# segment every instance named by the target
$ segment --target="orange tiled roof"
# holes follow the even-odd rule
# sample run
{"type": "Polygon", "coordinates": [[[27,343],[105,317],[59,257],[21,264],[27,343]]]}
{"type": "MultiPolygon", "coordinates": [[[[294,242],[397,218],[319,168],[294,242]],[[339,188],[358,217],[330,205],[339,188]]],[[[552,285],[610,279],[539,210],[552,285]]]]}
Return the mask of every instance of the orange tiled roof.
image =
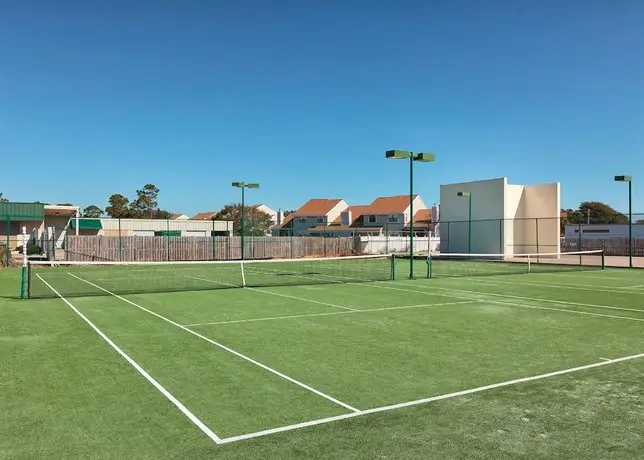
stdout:
{"type": "Polygon", "coordinates": [[[205,212],[199,213],[190,218],[193,220],[210,220],[215,217],[217,213],[216,211],[212,211],[210,212],[205,212]]]}
{"type": "MultiPolygon", "coordinates": [[[[373,201],[373,203],[363,213],[375,214],[402,213],[409,207],[409,195],[397,195],[399,196],[385,197],[380,197],[373,201]]],[[[417,196],[419,195],[414,195],[414,200],[417,196]]]]}
{"type": "Polygon", "coordinates": [[[336,205],[342,201],[341,199],[310,199],[296,211],[288,215],[283,222],[282,227],[287,224],[297,216],[326,216],[336,205]]]}

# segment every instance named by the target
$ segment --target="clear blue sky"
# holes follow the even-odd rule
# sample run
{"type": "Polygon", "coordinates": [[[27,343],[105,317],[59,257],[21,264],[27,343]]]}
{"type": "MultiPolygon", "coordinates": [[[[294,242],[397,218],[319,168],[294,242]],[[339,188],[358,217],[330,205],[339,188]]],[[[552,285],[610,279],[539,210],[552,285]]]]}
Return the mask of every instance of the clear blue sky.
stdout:
{"type": "Polygon", "coordinates": [[[583,200],[599,200],[626,210],[626,185],[612,183],[613,174],[633,174],[636,211],[644,212],[644,6],[643,0],[445,1],[224,1],[26,1],[4,0],[0,19],[0,191],[11,200],[105,205],[110,193],[130,195],[148,181],[161,188],[160,207],[185,214],[216,209],[239,198],[230,181],[259,181],[262,187],[248,199],[282,209],[295,208],[311,197],[342,197],[352,204],[366,204],[377,196],[408,193],[406,163],[384,160],[384,150],[392,148],[436,152],[438,162],[417,166],[417,190],[429,205],[438,199],[439,184],[507,176],[512,183],[562,182],[562,206],[575,207],[583,200]]]}

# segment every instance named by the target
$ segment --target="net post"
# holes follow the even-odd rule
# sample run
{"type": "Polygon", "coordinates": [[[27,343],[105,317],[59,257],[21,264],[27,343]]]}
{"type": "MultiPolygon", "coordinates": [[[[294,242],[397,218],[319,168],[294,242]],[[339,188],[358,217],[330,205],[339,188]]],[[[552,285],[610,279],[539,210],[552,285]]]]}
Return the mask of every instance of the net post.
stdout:
{"type": "Polygon", "coordinates": [[[605,252],[603,249],[601,252],[601,267],[603,271],[606,267],[605,262],[605,252]]]}
{"type": "Polygon", "coordinates": [[[391,254],[391,280],[395,280],[396,278],[396,258],[395,254],[391,254]]]}
{"type": "Polygon", "coordinates": [[[428,280],[429,279],[431,278],[431,259],[432,261],[431,255],[431,251],[428,251],[428,256],[426,261],[427,267],[427,272],[426,276],[428,280]]]}
{"type": "Polygon", "coordinates": [[[22,258],[21,283],[21,291],[20,298],[24,300],[26,295],[27,275],[28,277],[27,268],[28,263],[27,254],[27,237],[26,226],[22,227],[23,251],[22,258]]]}
{"type": "Polygon", "coordinates": [[[68,231],[66,231],[65,236],[65,242],[64,240],[65,248],[65,260],[68,261],[69,259],[69,235],[68,231]]]}

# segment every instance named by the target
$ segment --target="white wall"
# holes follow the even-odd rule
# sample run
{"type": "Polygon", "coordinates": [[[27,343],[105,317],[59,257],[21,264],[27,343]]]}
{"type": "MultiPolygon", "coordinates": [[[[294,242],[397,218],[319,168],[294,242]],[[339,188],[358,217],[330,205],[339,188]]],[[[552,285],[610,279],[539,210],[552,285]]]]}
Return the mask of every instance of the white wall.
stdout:
{"type": "Polygon", "coordinates": [[[487,180],[441,185],[440,190],[440,248],[441,252],[462,253],[470,252],[468,246],[468,198],[456,196],[458,192],[470,192],[472,201],[472,221],[477,221],[472,223],[472,244],[471,253],[502,253],[503,230],[502,221],[505,215],[505,187],[507,183],[507,177],[487,180]]]}
{"type": "MultiPolygon", "coordinates": [[[[583,239],[596,239],[619,238],[628,238],[629,230],[629,226],[620,224],[608,224],[604,225],[598,224],[582,224],[581,227],[582,232],[581,237],[583,239]]],[[[570,224],[565,226],[565,238],[575,240],[579,239],[579,234],[580,224],[570,224]]],[[[632,232],[633,238],[644,238],[644,225],[638,224],[634,224],[632,227],[632,232]]]]}
{"type": "Polygon", "coordinates": [[[521,245],[523,230],[521,225],[522,221],[517,221],[516,219],[523,217],[522,212],[524,207],[523,198],[523,193],[526,186],[520,185],[513,185],[506,182],[504,195],[505,205],[503,229],[503,235],[504,239],[503,243],[504,247],[500,252],[506,254],[511,255],[515,253],[523,253],[530,252],[522,249],[521,245]]]}
{"type": "Polygon", "coordinates": [[[472,253],[503,253],[507,255],[519,253],[543,253],[560,252],[559,228],[560,196],[560,183],[529,185],[508,184],[507,178],[486,180],[446,185],[441,185],[441,224],[440,228],[441,244],[441,252],[468,252],[468,199],[456,196],[458,191],[470,192],[472,196],[472,253]]]}
{"type": "Polygon", "coordinates": [[[560,249],[560,183],[546,183],[544,184],[528,185],[524,187],[521,207],[517,216],[522,219],[515,220],[514,230],[515,238],[514,252],[533,253],[558,253],[560,249]]]}

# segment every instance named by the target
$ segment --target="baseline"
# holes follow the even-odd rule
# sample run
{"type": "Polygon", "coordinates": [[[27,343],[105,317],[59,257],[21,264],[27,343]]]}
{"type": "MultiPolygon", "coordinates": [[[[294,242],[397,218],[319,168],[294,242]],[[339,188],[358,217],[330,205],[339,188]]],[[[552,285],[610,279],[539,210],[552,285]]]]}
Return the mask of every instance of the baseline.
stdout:
{"type": "Polygon", "coordinates": [[[126,298],[112,292],[96,284],[81,278],[73,274],[68,272],[69,275],[123,301],[163,320],[226,351],[288,381],[353,412],[359,412],[359,409],[351,406],[304,383],[278,371],[237,351],[211,339],[165,317],[134,302],[126,298]]]}
{"type": "Polygon", "coordinates": [[[216,444],[221,444],[221,439],[184,405],[157,381],[146,371],[118,346],[90,320],[46,281],[38,274],[35,275],[50,289],[84,321],[107,343],[123,358],[176,407],[197,427],[216,444]]]}
{"type": "Polygon", "coordinates": [[[259,437],[290,431],[356,417],[430,403],[433,402],[510,386],[554,377],[627,361],[644,358],[644,353],[643,353],[607,360],[603,360],[599,362],[537,375],[510,380],[436,396],[391,405],[378,407],[357,412],[314,420],[255,432],[221,439],[221,444],[226,444],[259,437]]]}

